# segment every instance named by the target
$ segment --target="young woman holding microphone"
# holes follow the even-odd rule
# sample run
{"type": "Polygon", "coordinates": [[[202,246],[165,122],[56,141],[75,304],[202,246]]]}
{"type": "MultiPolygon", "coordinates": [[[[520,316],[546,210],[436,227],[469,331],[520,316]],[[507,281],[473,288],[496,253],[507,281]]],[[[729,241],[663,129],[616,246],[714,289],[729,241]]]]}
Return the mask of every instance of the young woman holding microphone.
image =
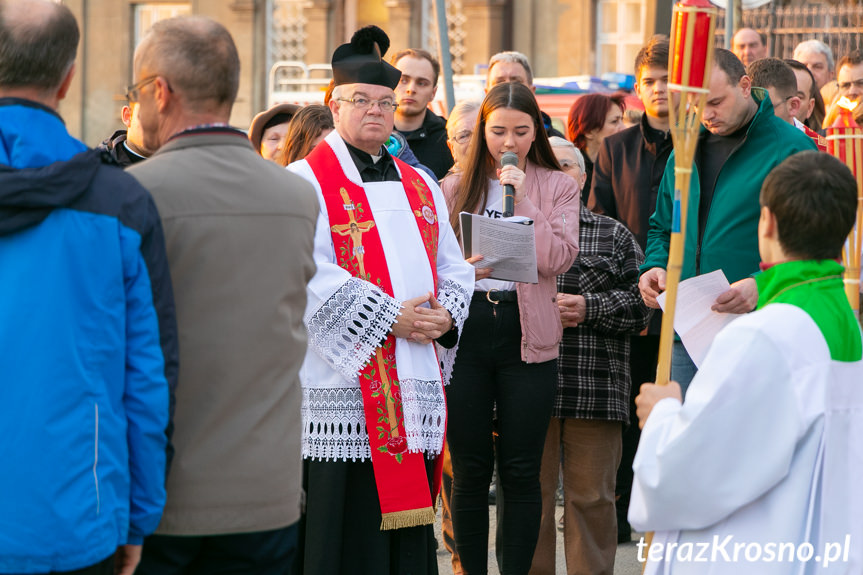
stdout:
{"type": "Polygon", "coordinates": [[[540,463],[557,382],[557,358],[562,329],[556,302],[556,276],[569,269],[578,252],[579,185],[561,171],[544,130],[541,114],[532,91],[520,83],[505,83],[493,87],[484,98],[462,172],[446,178],[442,186],[451,208],[451,223],[459,233],[459,213],[463,211],[502,218],[504,187],[511,184],[514,191],[515,215],[532,219],[536,241],[538,284],[526,284],[489,279],[494,270],[482,266],[481,255],[468,259],[477,266],[475,291],[461,338],[447,397],[449,414],[448,433],[454,476],[452,509],[456,544],[465,574],[480,575],[487,573],[488,539],[488,491],[496,454],[503,496],[498,554],[502,575],[528,574],[541,519],[540,463]],[[501,157],[507,152],[516,153],[518,163],[501,167],[501,157]]]}

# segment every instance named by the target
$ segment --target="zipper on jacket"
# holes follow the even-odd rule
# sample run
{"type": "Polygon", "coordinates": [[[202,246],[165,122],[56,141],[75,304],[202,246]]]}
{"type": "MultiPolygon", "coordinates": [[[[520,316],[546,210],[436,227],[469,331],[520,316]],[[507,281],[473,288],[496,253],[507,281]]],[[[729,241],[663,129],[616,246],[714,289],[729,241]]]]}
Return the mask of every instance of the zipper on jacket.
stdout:
{"type": "Polygon", "coordinates": [[[700,269],[701,247],[701,243],[700,241],[696,244],[695,261],[695,276],[700,275],[700,269]]]}
{"type": "Polygon", "coordinates": [[[96,510],[97,516],[100,512],[100,501],[99,480],[97,471],[99,447],[98,440],[99,442],[99,418],[98,403],[94,403],[95,415],[95,429],[94,452],[94,456],[93,473],[96,492],[96,510]]]}

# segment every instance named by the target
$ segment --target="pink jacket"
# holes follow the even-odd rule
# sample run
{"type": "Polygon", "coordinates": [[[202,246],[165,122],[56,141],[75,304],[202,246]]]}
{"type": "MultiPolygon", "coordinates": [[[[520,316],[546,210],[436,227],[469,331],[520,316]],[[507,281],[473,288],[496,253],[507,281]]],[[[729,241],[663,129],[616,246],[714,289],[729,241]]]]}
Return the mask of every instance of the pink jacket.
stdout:
{"type": "MultiPolygon", "coordinates": [[[[562,336],[562,327],[556,301],[557,287],[556,276],[569,270],[578,253],[578,234],[579,211],[581,204],[579,187],[573,178],[561,172],[540,167],[528,161],[525,172],[526,198],[515,206],[515,215],[528,217],[534,221],[536,241],[539,282],[535,284],[517,283],[517,289],[522,331],[521,359],[528,363],[543,362],[558,358],[558,346],[562,336]]],[[[460,174],[451,174],[440,183],[451,208],[460,174]]]]}

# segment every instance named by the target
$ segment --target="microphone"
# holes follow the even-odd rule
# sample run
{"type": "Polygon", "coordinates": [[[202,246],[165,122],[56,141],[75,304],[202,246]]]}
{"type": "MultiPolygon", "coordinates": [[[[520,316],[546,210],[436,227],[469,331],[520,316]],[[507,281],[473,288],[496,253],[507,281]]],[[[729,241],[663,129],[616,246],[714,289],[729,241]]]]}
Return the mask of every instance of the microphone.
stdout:
{"type": "MultiPolygon", "coordinates": [[[[514,212],[514,188],[510,183],[503,186],[503,217],[512,217],[514,212]]],[[[508,166],[517,166],[518,162],[518,158],[517,154],[511,151],[508,151],[503,154],[501,158],[501,167],[508,166]]]]}

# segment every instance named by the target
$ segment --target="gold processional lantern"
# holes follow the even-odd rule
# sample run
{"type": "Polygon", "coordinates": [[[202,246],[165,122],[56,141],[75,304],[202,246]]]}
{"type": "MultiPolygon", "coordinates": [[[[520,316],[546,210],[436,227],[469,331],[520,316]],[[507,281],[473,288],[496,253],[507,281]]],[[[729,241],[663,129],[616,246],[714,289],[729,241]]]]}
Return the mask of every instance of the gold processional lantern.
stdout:
{"type": "MultiPolygon", "coordinates": [[[[695,150],[707,95],[714,50],[714,35],[717,11],[707,0],[683,0],[674,6],[670,39],[669,72],[669,113],[675,160],[675,185],[672,224],[666,273],[666,301],[662,320],[656,382],[659,386],[669,383],[674,330],[674,319],[678,286],[682,270],[689,194],[695,150]]],[[[645,537],[649,554],[653,533],[649,531],[645,537]]]]}
{"type": "Polygon", "coordinates": [[[826,129],[828,153],[842,161],[851,171],[857,181],[858,199],[856,222],[849,235],[843,254],[843,264],[845,268],[845,290],[852,308],[859,320],[860,292],[861,252],[863,248],[863,231],[860,226],[863,221],[863,129],[853,119],[853,110],[860,104],[842,97],[839,102],[840,112],[834,124],[826,129]]]}
{"type": "Polygon", "coordinates": [[[675,160],[675,188],[668,263],[666,270],[666,300],[661,331],[656,383],[664,386],[669,380],[674,330],[673,326],[675,313],[677,290],[682,270],[690,183],[692,175],[692,167],[703,111],[707,98],[709,81],[713,63],[715,25],[717,17],[717,9],[706,0],[683,0],[675,5],[670,40],[671,51],[669,61],[669,113],[675,160]]]}

